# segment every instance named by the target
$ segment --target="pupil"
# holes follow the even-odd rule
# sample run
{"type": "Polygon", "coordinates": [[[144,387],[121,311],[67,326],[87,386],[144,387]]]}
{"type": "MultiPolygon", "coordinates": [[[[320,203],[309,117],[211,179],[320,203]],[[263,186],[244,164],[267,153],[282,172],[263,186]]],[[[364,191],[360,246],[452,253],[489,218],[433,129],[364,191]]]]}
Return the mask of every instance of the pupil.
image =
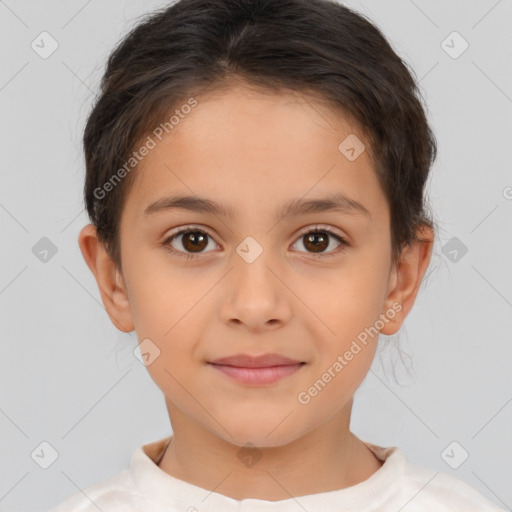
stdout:
{"type": "Polygon", "coordinates": [[[184,245],[187,250],[195,248],[204,249],[206,246],[205,242],[206,240],[206,236],[199,232],[188,232],[188,236],[184,237],[184,245]],[[201,247],[200,242],[204,243],[201,247]]]}
{"type": "Polygon", "coordinates": [[[307,240],[308,242],[312,242],[314,243],[313,248],[313,252],[321,252],[329,245],[324,242],[326,241],[326,237],[321,233],[315,233],[307,236],[307,240]],[[323,247],[322,245],[318,246],[318,241],[319,239],[323,241],[323,247]]]}

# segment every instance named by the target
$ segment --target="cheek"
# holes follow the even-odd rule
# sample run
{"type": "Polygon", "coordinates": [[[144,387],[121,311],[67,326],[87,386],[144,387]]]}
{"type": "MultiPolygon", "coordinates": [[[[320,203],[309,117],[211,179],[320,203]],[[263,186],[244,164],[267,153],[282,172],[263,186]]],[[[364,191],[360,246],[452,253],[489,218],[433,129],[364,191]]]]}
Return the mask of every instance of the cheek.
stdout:
{"type": "Polygon", "coordinates": [[[317,417],[330,417],[351,401],[354,394],[367,374],[373,359],[374,351],[366,347],[350,361],[341,362],[336,359],[323,366],[318,373],[314,375],[310,382],[306,381],[304,386],[297,394],[296,400],[303,413],[317,417]]]}
{"type": "Polygon", "coordinates": [[[384,296],[383,292],[386,279],[386,263],[372,250],[361,250],[344,260],[338,271],[333,270],[329,275],[329,279],[321,280],[313,293],[309,292],[307,303],[311,311],[305,311],[306,327],[312,334],[312,339],[316,346],[317,361],[313,370],[315,378],[319,380],[319,386],[325,385],[326,389],[320,393],[323,397],[320,401],[332,399],[334,403],[338,403],[355,391],[366,375],[373,361],[378,341],[379,331],[377,321],[382,310],[384,296]]]}
{"type": "Polygon", "coordinates": [[[204,308],[206,304],[205,295],[211,285],[199,278],[191,280],[190,273],[186,274],[173,267],[160,256],[155,258],[153,254],[152,258],[139,259],[131,258],[130,301],[136,333],[140,343],[148,339],[157,347],[153,349],[159,355],[147,369],[151,375],[159,384],[172,385],[173,380],[169,373],[177,378],[183,373],[194,358],[195,349],[204,332],[203,318],[206,314],[204,308]]]}
{"type": "Polygon", "coordinates": [[[150,333],[155,337],[164,339],[172,335],[173,331],[179,328],[181,323],[186,323],[190,316],[194,314],[194,306],[199,302],[207,287],[201,280],[191,281],[189,276],[182,273],[167,260],[164,253],[156,256],[148,251],[148,256],[139,255],[127,261],[127,271],[130,277],[130,302],[134,320],[135,328],[139,336],[150,337],[150,333]]]}
{"type": "Polygon", "coordinates": [[[172,286],[160,278],[155,285],[150,284],[153,278],[150,273],[139,289],[139,294],[136,301],[136,314],[135,327],[140,344],[140,352],[144,354],[145,342],[149,348],[149,352],[157,354],[145,368],[157,386],[168,396],[172,396],[180,403],[186,403],[190,398],[183,386],[192,393],[190,381],[192,375],[197,371],[198,363],[196,356],[196,350],[204,331],[202,325],[197,316],[201,313],[200,297],[185,297],[176,283],[172,286]]]}
{"type": "Polygon", "coordinates": [[[385,286],[387,282],[386,264],[371,251],[367,250],[354,253],[342,261],[339,267],[323,271],[323,276],[319,275],[315,286],[311,286],[311,281],[303,282],[301,296],[306,298],[305,302],[310,309],[307,316],[311,321],[312,326],[318,324],[315,330],[318,334],[323,333],[321,337],[344,339],[357,335],[361,330],[374,324],[383,306],[385,286]]]}
{"type": "Polygon", "coordinates": [[[324,326],[319,327],[317,321],[311,330],[316,348],[315,352],[317,356],[311,367],[309,378],[301,390],[304,394],[304,400],[309,400],[320,411],[330,411],[334,413],[339,407],[350,399],[366,376],[373,362],[378,342],[379,331],[375,327],[375,322],[378,317],[375,308],[371,306],[371,301],[364,302],[364,298],[359,291],[356,299],[349,300],[345,298],[336,301],[336,306],[326,304],[322,314],[329,329],[324,326]]]}

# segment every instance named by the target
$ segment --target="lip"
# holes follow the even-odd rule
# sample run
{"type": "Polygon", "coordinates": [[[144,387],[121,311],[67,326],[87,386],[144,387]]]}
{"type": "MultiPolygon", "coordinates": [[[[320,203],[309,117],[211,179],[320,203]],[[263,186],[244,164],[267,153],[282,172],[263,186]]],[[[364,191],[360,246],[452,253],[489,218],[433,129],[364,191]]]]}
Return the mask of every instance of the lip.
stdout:
{"type": "Polygon", "coordinates": [[[244,354],[236,354],[236,355],[209,361],[210,364],[244,368],[266,368],[278,366],[293,366],[301,364],[301,361],[294,360],[278,354],[266,354],[258,356],[252,356],[244,354]]]}
{"type": "Polygon", "coordinates": [[[240,383],[248,385],[268,385],[276,382],[287,376],[291,375],[300,369],[306,363],[298,361],[276,354],[267,354],[260,356],[251,356],[243,354],[239,354],[234,356],[218,359],[207,363],[212,367],[240,383]]]}
{"type": "Polygon", "coordinates": [[[291,375],[300,369],[305,363],[290,364],[279,366],[270,366],[258,368],[250,367],[241,367],[208,363],[215,369],[242,384],[257,386],[272,384],[287,376],[291,375]]]}

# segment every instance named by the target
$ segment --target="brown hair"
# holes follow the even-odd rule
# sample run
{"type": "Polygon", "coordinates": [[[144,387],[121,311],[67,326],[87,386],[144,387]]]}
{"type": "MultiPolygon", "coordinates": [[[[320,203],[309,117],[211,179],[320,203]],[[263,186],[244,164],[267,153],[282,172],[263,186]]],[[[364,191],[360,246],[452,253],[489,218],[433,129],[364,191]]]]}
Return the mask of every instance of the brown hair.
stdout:
{"type": "Polygon", "coordinates": [[[118,44],[110,56],[101,83],[101,92],[87,121],[83,139],[86,167],[84,198],[89,217],[97,229],[98,236],[116,265],[121,269],[119,226],[123,204],[135,176],[126,165],[140,141],[157,126],[168,121],[171,111],[180,105],[190,104],[190,99],[201,92],[221,90],[238,79],[269,92],[289,90],[312,95],[330,104],[362,131],[380,183],[390,205],[393,261],[397,262],[403,247],[419,239],[416,230],[423,225],[435,227],[427,211],[424,195],[426,181],[437,151],[435,137],[428,124],[417,85],[406,63],[396,54],[379,29],[362,15],[333,0],[180,0],[167,7],[147,15],[118,44]]]}

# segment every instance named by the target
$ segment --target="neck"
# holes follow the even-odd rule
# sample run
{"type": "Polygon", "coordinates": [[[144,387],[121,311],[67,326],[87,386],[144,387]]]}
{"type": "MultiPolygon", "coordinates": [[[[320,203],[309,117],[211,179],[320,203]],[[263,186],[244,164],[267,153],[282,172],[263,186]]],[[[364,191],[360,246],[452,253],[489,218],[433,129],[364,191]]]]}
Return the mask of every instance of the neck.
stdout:
{"type": "Polygon", "coordinates": [[[363,442],[349,431],[346,415],[340,414],[306,435],[280,446],[264,447],[243,447],[235,445],[194,423],[168,403],[172,420],[173,434],[171,441],[159,463],[159,467],[170,475],[202,488],[209,489],[237,500],[248,498],[275,501],[311,494],[331,491],[355,485],[367,479],[383,465],[363,442]]]}

